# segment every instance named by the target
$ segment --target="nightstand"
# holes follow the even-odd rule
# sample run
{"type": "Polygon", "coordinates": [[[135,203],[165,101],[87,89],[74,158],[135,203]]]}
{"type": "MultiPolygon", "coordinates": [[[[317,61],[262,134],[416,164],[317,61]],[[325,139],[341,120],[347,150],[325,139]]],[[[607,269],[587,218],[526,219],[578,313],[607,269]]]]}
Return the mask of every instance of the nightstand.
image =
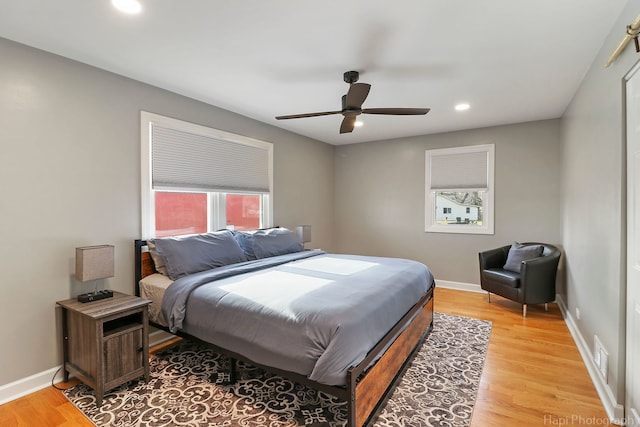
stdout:
{"type": "Polygon", "coordinates": [[[82,303],[72,299],[57,302],[62,308],[64,371],[64,380],[68,382],[69,374],[74,375],[95,390],[97,406],[101,406],[104,392],[143,375],[149,381],[148,320],[148,305],[152,301],[114,291],[114,297],[87,303],[82,303]]]}

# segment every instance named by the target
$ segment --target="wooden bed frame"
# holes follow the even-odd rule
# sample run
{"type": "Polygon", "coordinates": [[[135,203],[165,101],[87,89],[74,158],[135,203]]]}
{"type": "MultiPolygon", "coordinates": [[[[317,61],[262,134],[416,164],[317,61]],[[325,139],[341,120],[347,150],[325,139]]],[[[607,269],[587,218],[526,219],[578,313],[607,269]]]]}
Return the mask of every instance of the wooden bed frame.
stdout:
{"type": "MultiPolygon", "coordinates": [[[[348,414],[347,427],[359,427],[369,425],[384,406],[399,381],[433,327],[433,285],[428,293],[409,310],[403,317],[376,345],[358,365],[348,369],[346,387],[332,386],[313,381],[300,374],[258,364],[240,355],[211,343],[206,343],[217,351],[231,357],[231,382],[235,381],[235,360],[243,360],[266,371],[325,392],[346,401],[348,414]],[[370,364],[377,359],[374,365],[370,364]]],[[[135,287],[136,295],[140,295],[139,283],[141,279],[156,272],[150,254],[145,250],[146,240],[135,240],[135,287]]],[[[202,340],[184,333],[177,333],[181,337],[202,342],[202,340]]],[[[168,331],[166,327],[150,322],[152,326],[168,331]]]]}

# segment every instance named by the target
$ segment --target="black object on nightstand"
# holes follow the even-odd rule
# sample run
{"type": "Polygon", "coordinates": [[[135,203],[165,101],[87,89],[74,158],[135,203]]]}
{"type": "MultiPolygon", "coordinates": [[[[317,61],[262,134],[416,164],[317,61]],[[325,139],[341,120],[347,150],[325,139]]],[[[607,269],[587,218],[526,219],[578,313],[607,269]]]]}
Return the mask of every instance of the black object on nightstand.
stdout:
{"type": "Polygon", "coordinates": [[[77,301],[83,303],[91,302],[113,297],[113,291],[109,290],[102,290],[98,291],[79,295],[78,294],[77,301]]]}
{"type": "Polygon", "coordinates": [[[95,390],[97,406],[101,406],[103,397],[105,392],[129,381],[144,375],[145,379],[149,381],[148,318],[148,306],[151,301],[138,297],[110,291],[113,296],[87,303],[79,302],[76,298],[57,302],[62,308],[64,368],[64,382],[68,381],[70,373],[95,390]]]}

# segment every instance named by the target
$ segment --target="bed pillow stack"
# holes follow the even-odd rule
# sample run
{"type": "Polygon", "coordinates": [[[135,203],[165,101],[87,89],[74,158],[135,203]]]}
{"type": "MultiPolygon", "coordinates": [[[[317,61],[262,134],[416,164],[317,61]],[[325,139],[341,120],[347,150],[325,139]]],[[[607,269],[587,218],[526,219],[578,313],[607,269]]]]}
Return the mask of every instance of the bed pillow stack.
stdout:
{"type": "Polygon", "coordinates": [[[247,258],[235,238],[232,232],[228,230],[217,231],[217,232],[187,236],[150,239],[151,246],[150,251],[156,265],[163,263],[167,274],[172,280],[191,274],[231,264],[247,261],[247,258]]]}
{"type": "Polygon", "coordinates": [[[236,239],[243,250],[248,260],[253,260],[303,251],[303,244],[299,236],[290,230],[285,228],[272,228],[247,231],[236,231],[234,234],[236,239]]]}
{"type": "Polygon", "coordinates": [[[225,230],[209,233],[176,237],[157,238],[147,240],[149,251],[158,272],[165,275],[174,280],[187,275],[220,267],[231,264],[302,251],[303,245],[298,235],[285,228],[273,228],[247,231],[233,231],[225,230]]]}

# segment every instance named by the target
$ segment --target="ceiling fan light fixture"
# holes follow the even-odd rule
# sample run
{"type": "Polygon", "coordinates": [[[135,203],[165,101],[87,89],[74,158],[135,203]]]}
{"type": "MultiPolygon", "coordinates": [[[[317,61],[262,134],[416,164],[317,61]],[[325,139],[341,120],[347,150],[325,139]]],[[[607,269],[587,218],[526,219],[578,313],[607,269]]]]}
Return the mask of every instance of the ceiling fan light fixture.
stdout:
{"type": "Polygon", "coordinates": [[[456,111],[465,111],[470,109],[470,104],[466,103],[459,103],[454,107],[456,111]]]}
{"type": "Polygon", "coordinates": [[[364,123],[362,121],[358,120],[354,123],[355,128],[356,127],[362,127],[364,123]]]}
{"type": "Polygon", "coordinates": [[[137,14],[141,12],[142,6],[140,2],[136,0],[112,0],[111,2],[114,7],[118,10],[124,13],[129,14],[137,14]]]}

